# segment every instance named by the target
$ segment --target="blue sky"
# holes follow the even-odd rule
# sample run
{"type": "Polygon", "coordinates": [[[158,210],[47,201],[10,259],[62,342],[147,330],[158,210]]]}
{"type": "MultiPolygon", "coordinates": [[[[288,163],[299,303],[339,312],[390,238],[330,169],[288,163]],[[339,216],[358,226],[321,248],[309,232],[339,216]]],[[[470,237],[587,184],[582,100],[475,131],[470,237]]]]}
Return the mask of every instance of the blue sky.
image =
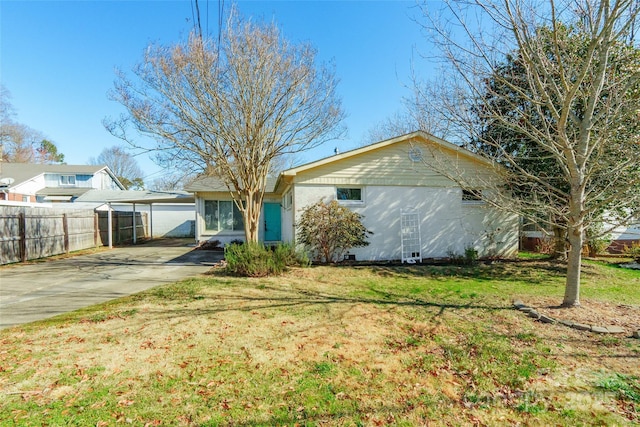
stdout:
{"type": "MultiPolygon", "coordinates": [[[[141,59],[144,48],[150,43],[171,44],[184,38],[192,28],[192,2],[188,0],[174,1],[63,1],[1,0],[0,5],[0,81],[12,94],[11,102],[17,113],[16,120],[42,132],[57,145],[69,164],[83,164],[109,146],[125,144],[105,131],[101,121],[108,116],[115,117],[124,111],[120,105],[108,99],[107,93],[113,86],[116,68],[128,71],[141,59]]],[[[302,154],[300,160],[309,161],[330,155],[337,145],[343,151],[356,147],[370,128],[401,109],[402,97],[409,94],[411,61],[422,76],[427,76],[432,67],[417,53],[427,51],[426,41],[418,24],[412,20],[420,15],[414,1],[238,1],[237,5],[242,15],[275,22],[290,41],[309,42],[317,48],[320,60],[334,61],[340,82],[338,91],[348,116],[344,123],[349,131],[346,138],[302,154]]],[[[218,0],[199,0],[203,29],[216,34],[218,18],[218,0]]],[[[145,155],[137,157],[149,183],[163,172],[145,155]]],[[[224,1],[225,8],[229,8],[232,2],[224,1]]]]}

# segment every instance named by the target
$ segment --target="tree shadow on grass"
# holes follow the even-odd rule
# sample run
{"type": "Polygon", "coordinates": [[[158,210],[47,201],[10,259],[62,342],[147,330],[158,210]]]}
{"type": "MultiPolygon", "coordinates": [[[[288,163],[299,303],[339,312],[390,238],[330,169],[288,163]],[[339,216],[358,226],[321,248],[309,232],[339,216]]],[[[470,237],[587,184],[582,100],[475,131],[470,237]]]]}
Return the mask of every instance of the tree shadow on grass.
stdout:
{"type": "MultiPolygon", "coordinates": [[[[511,305],[485,303],[479,303],[475,301],[459,302],[434,301],[418,298],[412,298],[386,291],[368,289],[374,296],[370,298],[359,296],[355,297],[338,295],[333,295],[305,289],[293,288],[289,290],[273,286],[261,285],[257,288],[250,288],[260,290],[265,295],[232,294],[216,295],[211,306],[204,307],[200,304],[190,308],[188,304],[182,304],[176,309],[167,308],[164,312],[155,312],[159,316],[167,317],[197,315],[213,315],[232,311],[245,312],[279,309],[299,309],[316,306],[334,306],[374,305],[379,307],[400,308],[405,307],[431,309],[437,309],[434,317],[441,316],[446,310],[462,310],[475,309],[489,311],[514,310],[511,305]]],[[[190,296],[182,296],[182,301],[207,299],[211,298],[197,293],[190,296]]],[[[171,294],[167,293],[166,296],[160,296],[160,300],[172,300],[171,294]]]]}
{"type": "Polygon", "coordinates": [[[454,278],[469,279],[480,281],[504,281],[525,280],[532,284],[540,284],[547,283],[549,279],[558,279],[566,276],[566,264],[554,261],[526,260],[524,261],[499,261],[488,264],[482,263],[475,265],[432,265],[428,264],[407,266],[402,265],[394,266],[373,265],[367,266],[355,266],[354,269],[367,269],[378,276],[394,278],[445,278],[450,279],[454,278]]]}

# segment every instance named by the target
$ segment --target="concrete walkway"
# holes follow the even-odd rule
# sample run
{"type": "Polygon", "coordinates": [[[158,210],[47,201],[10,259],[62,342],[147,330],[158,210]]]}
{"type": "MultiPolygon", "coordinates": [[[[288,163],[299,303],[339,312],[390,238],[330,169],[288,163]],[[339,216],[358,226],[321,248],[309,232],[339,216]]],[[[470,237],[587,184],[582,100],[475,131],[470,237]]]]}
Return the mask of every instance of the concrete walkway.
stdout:
{"type": "Polygon", "coordinates": [[[140,245],[118,248],[98,253],[33,264],[7,266],[0,269],[0,329],[43,319],[102,302],[132,294],[152,287],[205,273],[217,262],[222,259],[222,253],[209,251],[192,251],[193,240],[181,239],[168,239],[155,241],[140,245]]]}

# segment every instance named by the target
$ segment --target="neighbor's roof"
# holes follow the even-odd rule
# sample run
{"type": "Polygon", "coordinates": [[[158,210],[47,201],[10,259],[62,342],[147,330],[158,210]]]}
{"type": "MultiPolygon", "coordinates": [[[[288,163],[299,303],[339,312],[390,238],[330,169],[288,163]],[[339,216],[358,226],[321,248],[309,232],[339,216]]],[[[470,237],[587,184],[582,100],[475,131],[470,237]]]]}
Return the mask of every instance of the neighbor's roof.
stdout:
{"type": "Polygon", "coordinates": [[[0,178],[14,178],[14,183],[9,187],[13,187],[22,183],[28,181],[46,173],[77,174],[88,174],[93,175],[104,170],[123,188],[124,188],[112,171],[105,165],[77,165],[55,164],[10,163],[2,162],[0,165],[0,178]]]}
{"type": "MultiPolygon", "coordinates": [[[[185,187],[185,190],[193,193],[198,192],[229,192],[228,188],[220,178],[208,176],[197,178],[185,187]]],[[[269,193],[274,191],[277,180],[275,177],[267,177],[266,187],[265,192],[269,193]]]]}
{"type": "Polygon", "coordinates": [[[90,188],[76,187],[46,187],[35,192],[37,196],[71,196],[75,197],[83,194],[90,190],[90,188]]]}
{"type": "Polygon", "coordinates": [[[118,203],[139,203],[143,204],[160,203],[194,203],[194,196],[188,192],[182,191],[170,191],[130,190],[126,191],[116,190],[90,190],[85,193],[76,199],[75,202],[118,203]]]}

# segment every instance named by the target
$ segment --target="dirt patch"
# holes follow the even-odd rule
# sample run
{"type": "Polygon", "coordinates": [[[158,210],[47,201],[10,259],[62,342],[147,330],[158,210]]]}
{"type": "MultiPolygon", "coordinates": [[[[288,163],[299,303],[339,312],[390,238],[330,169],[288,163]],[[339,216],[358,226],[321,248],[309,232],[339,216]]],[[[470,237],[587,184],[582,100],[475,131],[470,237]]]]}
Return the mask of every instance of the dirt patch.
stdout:
{"type": "Polygon", "coordinates": [[[565,308],[557,306],[557,298],[531,297],[524,303],[536,309],[539,314],[546,315],[555,319],[571,321],[577,323],[607,327],[608,326],[617,326],[623,328],[629,336],[635,331],[640,329],[640,307],[636,306],[591,300],[583,300],[581,307],[569,308],[565,308]]]}

